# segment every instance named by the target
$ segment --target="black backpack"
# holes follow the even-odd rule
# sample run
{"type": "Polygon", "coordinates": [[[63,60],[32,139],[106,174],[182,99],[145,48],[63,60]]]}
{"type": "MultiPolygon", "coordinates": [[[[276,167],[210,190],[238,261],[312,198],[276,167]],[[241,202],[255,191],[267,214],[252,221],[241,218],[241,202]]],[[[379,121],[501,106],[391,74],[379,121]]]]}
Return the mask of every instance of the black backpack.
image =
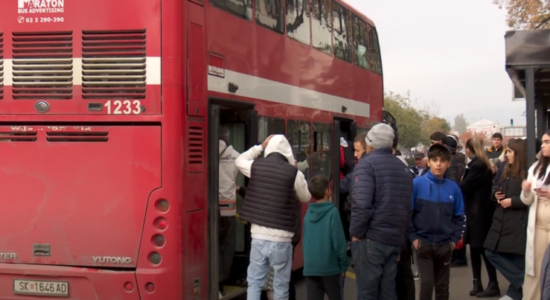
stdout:
{"type": "Polygon", "coordinates": [[[353,170],[355,166],[355,161],[353,145],[354,144],[349,141],[348,142],[348,147],[344,147],[344,159],[345,161],[344,165],[341,170],[344,175],[345,176],[353,171],[353,170]]]}

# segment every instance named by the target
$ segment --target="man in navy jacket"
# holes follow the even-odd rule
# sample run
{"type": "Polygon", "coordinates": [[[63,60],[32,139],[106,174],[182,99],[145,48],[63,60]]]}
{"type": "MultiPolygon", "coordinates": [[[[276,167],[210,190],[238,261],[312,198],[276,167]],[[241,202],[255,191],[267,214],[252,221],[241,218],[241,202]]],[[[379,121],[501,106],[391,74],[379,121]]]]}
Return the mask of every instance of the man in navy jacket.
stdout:
{"type": "Polygon", "coordinates": [[[408,169],[401,160],[392,154],[392,146],[394,138],[394,131],[391,126],[382,123],[376,125],[367,133],[366,140],[368,154],[360,160],[353,172],[353,183],[351,192],[352,200],[350,234],[352,238],[352,253],[357,280],[357,300],[376,300],[381,299],[396,300],[395,280],[400,252],[406,241],[411,212],[412,178],[408,169]]]}

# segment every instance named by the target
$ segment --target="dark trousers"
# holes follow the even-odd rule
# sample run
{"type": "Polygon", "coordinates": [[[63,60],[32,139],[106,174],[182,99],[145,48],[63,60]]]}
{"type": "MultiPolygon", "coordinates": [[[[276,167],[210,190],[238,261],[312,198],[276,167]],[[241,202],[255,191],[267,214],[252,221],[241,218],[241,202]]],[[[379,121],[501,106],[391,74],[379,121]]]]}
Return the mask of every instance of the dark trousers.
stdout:
{"type": "Polygon", "coordinates": [[[460,249],[456,250],[453,251],[452,258],[452,263],[454,263],[458,265],[467,265],[466,251],[466,247],[465,246],[460,249]]]}
{"type": "Polygon", "coordinates": [[[340,193],[340,210],[339,208],[341,222],[344,229],[344,235],[346,239],[346,241],[350,241],[351,240],[349,232],[350,223],[350,219],[349,214],[345,208],[346,202],[348,201],[347,196],[350,194],[344,194],[340,193]]]}
{"type": "Polygon", "coordinates": [[[342,277],[341,273],[336,275],[319,277],[321,276],[310,276],[306,277],[307,300],[317,300],[324,299],[326,294],[330,300],[342,300],[342,277]]]}
{"type": "Polygon", "coordinates": [[[407,240],[407,245],[400,255],[400,259],[397,266],[396,285],[397,300],[415,300],[415,285],[414,278],[411,266],[412,252],[411,243],[407,240]]]}
{"type": "Polygon", "coordinates": [[[398,260],[401,250],[400,246],[389,245],[376,242],[365,238],[358,241],[352,242],[351,247],[354,263],[354,267],[357,279],[356,281],[357,287],[357,300],[377,300],[381,299],[388,300],[397,300],[395,284],[397,271],[398,260]]]}
{"type": "Polygon", "coordinates": [[[450,266],[452,254],[452,245],[451,243],[440,245],[431,245],[420,241],[419,248],[417,254],[417,260],[421,283],[420,300],[431,300],[435,286],[435,300],[449,300],[449,294],[450,266]]]}
{"type": "Polygon", "coordinates": [[[233,217],[220,217],[219,220],[219,282],[221,283],[229,278],[233,261],[234,253],[236,245],[236,219],[233,217]]]}
{"type": "Polygon", "coordinates": [[[486,249],[485,254],[487,258],[500,273],[508,280],[510,284],[506,293],[506,295],[515,300],[522,300],[522,287],[524,279],[525,269],[525,256],[521,255],[513,254],[497,253],[490,251],[486,249]]]}
{"type": "Polygon", "coordinates": [[[485,254],[485,248],[474,248],[470,247],[470,253],[471,263],[473,275],[473,279],[481,280],[482,258],[483,258],[488,275],[489,279],[489,282],[497,282],[497,275],[495,267],[492,264],[487,258],[485,254]]]}

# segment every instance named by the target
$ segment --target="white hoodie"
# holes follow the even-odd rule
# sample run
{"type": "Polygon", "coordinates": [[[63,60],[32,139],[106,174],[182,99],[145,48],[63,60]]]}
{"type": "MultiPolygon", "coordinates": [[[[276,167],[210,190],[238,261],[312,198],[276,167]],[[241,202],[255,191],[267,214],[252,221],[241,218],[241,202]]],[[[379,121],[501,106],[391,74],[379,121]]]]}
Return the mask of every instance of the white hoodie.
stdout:
{"type": "Polygon", "coordinates": [[[219,202],[221,216],[226,217],[234,217],[236,214],[236,186],[235,182],[239,174],[239,171],[235,163],[236,160],[239,154],[230,144],[228,147],[224,141],[220,140],[219,143],[219,198],[220,204],[219,202]]]}
{"type": "MultiPolygon", "coordinates": [[[[269,228],[255,224],[251,224],[251,230],[252,238],[272,241],[275,242],[291,242],[294,233],[282,230],[269,228]]],[[[295,162],[291,147],[288,141],[284,135],[274,135],[269,141],[265,150],[265,156],[268,156],[270,153],[275,152],[282,154],[290,164],[294,165],[295,162]]],[[[235,162],[241,173],[247,177],[251,178],[251,168],[255,159],[262,153],[263,149],[261,145],[256,145],[240,155],[235,162]]],[[[309,202],[311,198],[308,188],[307,182],[304,175],[301,171],[298,171],[295,178],[294,187],[299,201],[303,203],[309,202]]]]}

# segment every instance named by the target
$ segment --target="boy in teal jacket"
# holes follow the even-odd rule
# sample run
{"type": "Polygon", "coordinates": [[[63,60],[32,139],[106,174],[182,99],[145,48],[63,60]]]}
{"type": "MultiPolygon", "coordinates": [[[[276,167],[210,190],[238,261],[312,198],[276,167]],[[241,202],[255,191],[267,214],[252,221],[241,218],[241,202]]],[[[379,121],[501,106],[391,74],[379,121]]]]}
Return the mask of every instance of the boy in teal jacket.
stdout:
{"type": "Polygon", "coordinates": [[[311,178],[308,183],[308,188],[316,203],[310,203],[303,222],[303,249],[304,263],[303,274],[306,278],[307,300],[314,300],[324,299],[325,293],[330,300],[338,300],[343,299],[343,280],[345,273],[349,266],[346,245],[346,241],[338,210],[332,202],[330,202],[331,192],[328,178],[322,175],[318,175],[311,178]]]}

